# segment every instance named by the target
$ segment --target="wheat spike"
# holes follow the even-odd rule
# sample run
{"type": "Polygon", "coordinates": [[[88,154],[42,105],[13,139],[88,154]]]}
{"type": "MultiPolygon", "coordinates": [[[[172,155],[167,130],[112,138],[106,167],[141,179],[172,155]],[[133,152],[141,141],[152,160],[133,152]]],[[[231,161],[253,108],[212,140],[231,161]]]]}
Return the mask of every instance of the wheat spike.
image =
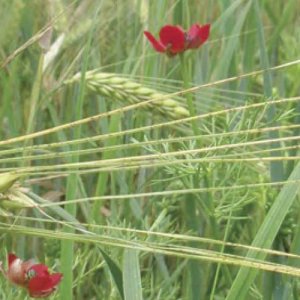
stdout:
{"type": "Polygon", "coordinates": [[[0,193],[3,193],[10,189],[13,184],[19,179],[20,179],[21,175],[22,174],[10,173],[1,173],[0,176],[0,193]]]}
{"type": "MultiPolygon", "coordinates": [[[[177,119],[187,117],[189,116],[189,112],[181,102],[170,98],[166,99],[164,94],[151,88],[145,87],[141,84],[124,77],[121,77],[113,73],[105,73],[92,71],[88,71],[86,74],[86,85],[89,90],[100,95],[112,98],[121,102],[128,102],[133,104],[152,99],[159,99],[163,97],[163,99],[161,100],[154,101],[145,105],[145,109],[158,112],[164,116],[167,116],[173,119],[177,119]]],[[[81,79],[81,74],[77,73],[74,77],[64,82],[66,84],[77,82],[81,79]]]]}

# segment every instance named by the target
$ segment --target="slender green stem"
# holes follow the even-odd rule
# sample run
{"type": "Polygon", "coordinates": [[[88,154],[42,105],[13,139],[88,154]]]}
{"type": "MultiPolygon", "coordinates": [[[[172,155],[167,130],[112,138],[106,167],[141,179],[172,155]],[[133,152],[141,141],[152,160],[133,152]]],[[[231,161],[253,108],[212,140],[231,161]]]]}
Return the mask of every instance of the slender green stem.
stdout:
{"type": "MultiPolygon", "coordinates": [[[[228,221],[226,225],[225,232],[223,240],[224,244],[222,244],[221,249],[219,253],[223,254],[225,249],[225,243],[227,242],[229,234],[229,229],[230,231],[232,213],[232,209],[231,207],[228,221]]],[[[220,271],[221,267],[221,265],[222,264],[218,263],[217,267],[213,284],[212,290],[210,296],[210,300],[212,300],[216,297],[215,296],[217,285],[219,278],[220,271]]]]}
{"type": "MultiPolygon", "coordinates": [[[[61,270],[64,276],[64,280],[61,287],[60,300],[73,299],[73,280],[74,282],[73,274],[74,252],[74,241],[64,240],[61,244],[61,270]]],[[[83,115],[83,107],[85,92],[85,76],[88,66],[89,56],[91,45],[94,28],[93,26],[90,31],[84,51],[83,60],[81,71],[81,77],[79,89],[77,92],[76,102],[73,108],[73,113],[77,119],[81,119],[83,115]]],[[[78,194],[78,183],[79,179],[77,174],[69,174],[67,181],[66,196],[67,200],[71,200],[75,199],[78,194]]],[[[75,203],[70,203],[65,206],[65,209],[71,216],[76,218],[77,207],[75,203]]],[[[80,145],[73,145],[74,155],[69,159],[73,163],[77,163],[79,159],[78,151],[80,150],[80,145]]],[[[76,139],[81,136],[81,126],[79,126],[74,129],[73,134],[73,138],[76,139]]],[[[94,24],[96,23],[97,17],[101,6],[100,4],[94,16],[94,24]]],[[[73,232],[73,229],[67,228],[64,230],[67,232],[73,232]]]]}
{"type": "MultiPolygon", "coordinates": [[[[202,289],[199,289],[199,284],[202,280],[201,264],[190,263],[188,265],[188,274],[190,278],[190,285],[189,298],[194,299],[198,299],[202,297],[202,289]]],[[[199,227],[199,218],[196,213],[197,201],[197,196],[192,194],[190,201],[184,203],[185,216],[188,228],[194,230],[192,231],[197,232],[199,227]]],[[[190,88],[190,84],[191,80],[190,75],[188,63],[184,53],[181,53],[180,56],[181,68],[183,84],[183,89],[186,90],[190,88]]],[[[196,116],[196,110],[193,101],[193,94],[187,92],[185,95],[188,108],[190,116],[196,116]]],[[[197,125],[197,121],[193,120],[191,123],[193,132],[195,136],[200,136],[200,131],[197,125]]],[[[200,148],[200,140],[196,140],[197,147],[200,148]]],[[[198,185],[198,180],[196,183],[193,179],[194,184],[198,185]]],[[[196,246],[193,242],[192,246],[196,246]]]]}
{"type": "MultiPolygon", "coordinates": [[[[184,208],[188,219],[188,228],[196,231],[199,226],[199,217],[196,213],[196,209],[197,203],[199,199],[194,195],[189,203],[186,203],[184,208]]],[[[199,269],[200,267],[199,265],[191,264],[189,269],[191,276],[191,291],[193,299],[198,299],[202,294],[198,290],[200,278],[202,278],[202,274],[199,269]]],[[[214,209],[212,200],[211,195],[207,192],[205,199],[202,204],[207,211],[209,211],[209,225],[208,232],[213,231],[211,232],[216,233],[216,224],[214,214],[214,209]]],[[[184,90],[189,89],[191,80],[190,75],[189,65],[184,53],[180,53],[180,57],[183,85],[184,90]]],[[[193,94],[189,93],[185,93],[186,100],[189,112],[191,116],[196,116],[197,114],[196,108],[193,101],[193,94]]],[[[205,187],[209,188],[209,183],[208,172],[205,166],[201,166],[203,171],[203,183],[205,187]]],[[[195,136],[200,136],[200,130],[197,124],[197,120],[192,120],[192,129],[195,136]]],[[[198,173],[195,177],[194,186],[198,187],[201,180],[198,173]]],[[[201,140],[197,138],[196,142],[197,148],[201,148],[201,140]]],[[[200,173],[200,167],[199,170],[200,173]]]]}
{"type": "MultiPolygon", "coordinates": [[[[184,90],[185,90],[189,89],[190,85],[190,75],[188,65],[188,63],[183,52],[180,55],[181,69],[183,82],[183,86],[184,90]]],[[[193,101],[193,95],[190,93],[186,93],[185,95],[188,108],[189,111],[191,116],[196,116],[196,110],[193,101]]],[[[193,120],[192,123],[192,128],[195,135],[199,135],[200,133],[196,120],[193,120]]]]}
{"type": "MultiPolygon", "coordinates": [[[[41,89],[43,74],[44,52],[42,51],[40,56],[37,70],[31,93],[30,102],[30,108],[27,125],[26,130],[26,134],[30,134],[30,133],[34,132],[36,124],[36,115],[41,89]]],[[[26,242],[26,236],[21,236],[18,241],[18,252],[20,256],[25,256],[26,242]]],[[[29,167],[31,164],[31,158],[22,160],[20,165],[23,167],[29,167]]],[[[26,148],[32,146],[32,141],[32,139],[25,140],[23,147],[26,148]]],[[[23,153],[23,157],[31,157],[31,151],[26,149],[23,153]]],[[[27,214],[24,211],[23,214],[27,214]]]]}
{"type": "MultiPolygon", "coordinates": [[[[95,192],[95,196],[102,196],[106,194],[108,184],[109,176],[109,172],[100,172],[98,178],[96,187],[95,192]]],[[[119,130],[120,123],[121,121],[121,117],[120,115],[116,115],[111,118],[108,130],[110,134],[119,130]]],[[[101,219],[100,208],[103,203],[100,201],[94,203],[93,208],[93,221],[98,224],[102,223],[101,222],[101,219]]],[[[114,158],[116,154],[114,151],[110,151],[103,154],[103,160],[112,159],[114,158]]],[[[117,137],[109,139],[105,145],[105,147],[108,147],[113,146],[117,144],[118,139],[117,137]]]]}
{"type": "MultiPolygon", "coordinates": [[[[186,90],[190,88],[190,82],[191,82],[189,69],[187,60],[183,52],[180,55],[181,67],[183,83],[183,88],[186,90]]],[[[193,101],[193,95],[190,93],[185,93],[187,105],[191,116],[196,116],[197,114],[196,108],[193,101]]],[[[197,124],[197,120],[192,120],[192,128],[194,135],[199,137],[200,135],[200,130],[197,124]]],[[[207,198],[206,204],[207,206],[209,211],[213,214],[212,200],[209,194],[207,194],[206,200],[207,198]]],[[[202,167],[204,171],[204,185],[208,187],[209,185],[209,181],[207,175],[207,171],[206,169],[203,165],[202,167]]],[[[201,139],[196,139],[196,144],[199,149],[201,146],[201,139]]],[[[210,220],[213,226],[214,230],[215,226],[214,218],[210,220]]]]}
{"type": "MultiPolygon", "coordinates": [[[[255,0],[253,3],[253,8],[256,15],[257,32],[260,51],[260,58],[262,67],[265,71],[263,74],[264,81],[263,82],[264,93],[266,97],[269,101],[273,100],[273,94],[272,87],[273,89],[272,71],[270,70],[269,61],[265,39],[264,28],[261,15],[261,10],[259,1],[255,0]]],[[[282,161],[274,161],[270,163],[270,174],[272,181],[281,181],[285,179],[284,166],[282,161]]],[[[274,126],[278,126],[278,122],[274,120],[276,120],[276,109],[275,105],[270,105],[266,113],[266,117],[269,123],[273,124],[274,126]]],[[[278,132],[269,132],[270,139],[278,138],[279,136],[278,132]]],[[[272,151],[271,154],[273,156],[280,156],[282,155],[281,151],[272,151]]],[[[280,143],[272,143],[269,148],[280,148],[280,143]]]]}
{"type": "MultiPolygon", "coordinates": [[[[35,130],[36,120],[36,115],[41,88],[43,75],[43,74],[44,52],[42,52],[39,60],[37,72],[35,80],[33,86],[30,101],[30,110],[27,123],[26,134],[30,134],[31,133],[35,130]]],[[[29,139],[24,142],[24,147],[29,147],[32,143],[32,141],[33,140],[29,139]]],[[[23,163],[23,166],[29,166],[30,164],[30,159],[29,159],[23,163]]],[[[31,151],[28,150],[24,152],[24,156],[30,156],[31,152],[31,151]]]]}
{"type": "Polygon", "coordinates": [[[37,107],[40,94],[41,86],[43,75],[43,73],[44,53],[42,51],[39,61],[36,78],[33,86],[30,103],[30,110],[27,127],[26,134],[28,134],[34,131],[36,120],[35,116],[36,116],[37,107]]]}

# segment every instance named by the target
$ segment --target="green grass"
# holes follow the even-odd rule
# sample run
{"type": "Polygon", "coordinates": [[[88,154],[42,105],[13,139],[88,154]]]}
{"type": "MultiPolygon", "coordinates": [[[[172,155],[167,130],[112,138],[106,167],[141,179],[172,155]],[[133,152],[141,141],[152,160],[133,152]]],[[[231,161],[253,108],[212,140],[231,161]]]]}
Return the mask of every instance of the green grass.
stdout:
{"type": "MultiPolygon", "coordinates": [[[[1,260],[6,267],[6,253],[13,252],[25,259],[34,258],[48,265],[51,270],[64,273],[64,279],[50,299],[170,299],[229,299],[299,299],[300,277],[299,153],[300,49],[298,0],[290,0],[284,5],[279,1],[195,1],[133,1],[50,1],[0,0],[2,10],[0,40],[0,173],[10,172],[22,176],[11,188],[1,182],[0,208],[1,260]],[[164,24],[180,24],[186,29],[193,23],[212,23],[210,39],[200,49],[186,52],[183,71],[179,56],[171,58],[154,52],[143,35],[145,29],[156,35],[164,24]],[[51,25],[54,29],[49,50],[42,50],[38,42],[51,25]]],[[[0,299],[29,299],[25,290],[13,286],[1,275],[0,280],[0,299]]]]}

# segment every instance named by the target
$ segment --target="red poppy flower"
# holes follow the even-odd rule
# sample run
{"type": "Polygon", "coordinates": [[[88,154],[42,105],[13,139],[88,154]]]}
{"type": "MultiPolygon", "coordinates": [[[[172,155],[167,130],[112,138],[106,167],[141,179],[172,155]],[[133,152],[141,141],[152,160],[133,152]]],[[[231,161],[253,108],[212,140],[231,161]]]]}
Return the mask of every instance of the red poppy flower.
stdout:
{"type": "Polygon", "coordinates": [[[156,40],[155,38],[150,32],[146,31],[144,33],[145,35],[151,43],[154,49],[158,52],[164,52],[171,56],[176,55],[176,54],[184,51],[185,49],[185,33],[181,27],[179,26],[165,25],[167,26],[162,27],[159,33],[160,40],[156,40]]]}
{"type": "Polygon", "coordinates": [[[179,26],[167,25],[161,28],[159,35],[160,39],[158,41],[149,31],[144,31],[145,35],[152,45],[156,51],[161,53],[165,53],[169,56],[173,56],[179,53],[181,53],[188,49],[194,49],[198,48],[208,39],[210,30],[210,24],[206,24],[202,26],[198,24],[193,24],[187,33],[179,26]]]}
{"type": "Polygon", "coordinates": [[[57,286],[60,282],[63,276],[61,273],[57,273],[49,274],[48,267],[42,264],[35,264],[33,260],[23,261],[11,252],[8,256],[8,271],[1,270],[4,274],[11,282],[15,284],[23,287],[27,289],[31,297],[36,298],[44,298],[48,296],[54,292],[57,286]]]}

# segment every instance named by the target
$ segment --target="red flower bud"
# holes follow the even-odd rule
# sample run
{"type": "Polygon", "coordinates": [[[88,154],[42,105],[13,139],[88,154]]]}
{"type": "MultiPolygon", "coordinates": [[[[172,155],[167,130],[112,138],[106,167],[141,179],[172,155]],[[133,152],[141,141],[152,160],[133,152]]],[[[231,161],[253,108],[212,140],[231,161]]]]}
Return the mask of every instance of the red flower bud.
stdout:
{"type": "Polygon", "coordinates": [[[44,298],[48,296],[54,292],[57,286],[61,280],[63,275],[61,273],[57,273],[49,274],[48,267],[42,264],[34,264],[33,260],[23,261],[15,255],[9,252],[8,259],[8,271],[1,270],[9,281],[10,281],[14,284],[18,285],[27,289],[31,297],[36,298],[44,298]]]}

